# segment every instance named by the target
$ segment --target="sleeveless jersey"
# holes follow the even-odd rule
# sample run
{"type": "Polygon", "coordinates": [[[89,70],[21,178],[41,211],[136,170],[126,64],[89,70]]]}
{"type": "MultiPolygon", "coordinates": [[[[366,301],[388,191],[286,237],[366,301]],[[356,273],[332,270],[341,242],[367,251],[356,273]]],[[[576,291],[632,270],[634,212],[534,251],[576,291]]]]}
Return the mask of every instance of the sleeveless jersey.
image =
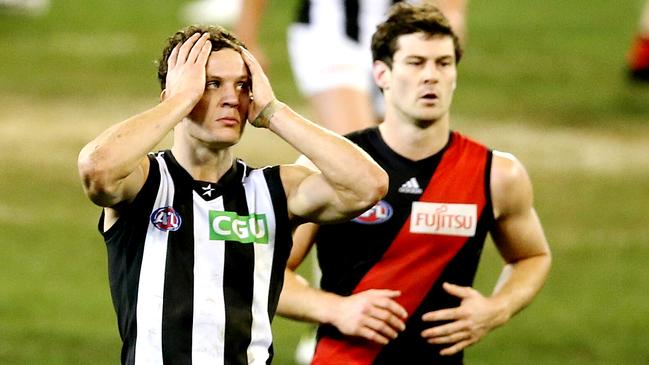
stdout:
{"type": "Polygon", "coordinates": [[[389,7],[395,3],[399,2],[399,0],[301,0],[298,8],[298,12],[296,22],[326,28],[331,32],[337,34],[343,34],[349,39],[360,43],[369,45],[369,40],[377,24],[382,21],[389,7]]]}
{"type": "Polygon", "coordinates": [[[401,290],[402,294],[396,299],[409,313],[405,331],[387,345],[382,346],[357,338],[345,337],[332,326],[324,325],[319,328],[318,341],[313,364],[462,364],[462,353],[452,356],[440,356],[439,352],[444,346],[429,345],[419,333],[436,324],[420,320],[424,313],[438,309],[458,306],[460,301],[443,290],[442,283],[448,282],[464,286],[472,286],[486,235],[494,221],[489,186],[492,152],[483,146],[455,132],[451,132],[449,142],[439,153],[420,161],[411,161],[392,151],[383,141],[377,127],[350,134],[349,138],[370,154],[390,174],[390,184],[388,194],[372,208],[352,221],[334,225],[322,225],[316,238],[318,258],[322,272],[321,286],[324,290],[347,296],[372,288],[401,290]]]}
{"type": "MultiPolygon", "coordinates": [[[[291,238],[285,194],[277,166],[261,169],[252,169],[238,159],[218,183],[196,182],[177,162],[169,150],[149,155],[150,170],[145,184],[133,202],[121,209],[121,216],[114,225],[103,234],[107,245],[110,287],[122,342],[122,363],[131,365],[150,364],[269,364],[273,356],[271,322],[277,306],[284,270],[291,247],[291,238]]],[[[98,227],[103,228],[103,214],[98,227]]]]}

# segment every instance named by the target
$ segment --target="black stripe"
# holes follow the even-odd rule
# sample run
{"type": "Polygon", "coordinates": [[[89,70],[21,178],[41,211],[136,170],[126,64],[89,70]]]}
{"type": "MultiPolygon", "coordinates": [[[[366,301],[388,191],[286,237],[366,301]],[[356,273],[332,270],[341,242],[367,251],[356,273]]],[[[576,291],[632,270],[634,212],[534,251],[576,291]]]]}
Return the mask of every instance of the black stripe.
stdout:
{"type": "Polygon", "coordinates": [[[387,146],[381,137],[377,127],[347,135],[350,140],[369,153],[378,164],[387,171],[390,178],[389,192],[384,199],[393,207],[393,215],[388,221],[378,225],[361,225],[350,221],[333,225],[321,225],[316,236],[318,260],[322,271],[321,287],[326,290],[335,292],[341,295],[350,295],[354,289],[371,268],[381,259],[396,237],[410,215],[412,203],[419,200],[421,194],[405,194],[397,192],[403,182],[415,176],[422,189],[426,188],[436,172],[442,157],[450,145],[452,140],[439,153],[419,161],[411,161],[396,153],[387,146]],[[354,245],[344,244],[353,241],[354,245]],[[345,255],[339,255],[344,249],[345,255]]]}
{"type": "MultiPolygon", "coordinates": [[[[149,174],[143,187],[131,205],[123,207],[120,219],[107,231],[103,233],[107,248],[109,280],[112,298],[117,317],[120,336],[123,342],[121,357],[121,364],[134,364],[135,358],[135,347],[137,335],[137,322],[136,318],[139,278],[142,261],[145,238],[149,222],[149,218],[159,185],[160,179],[158,164],[154,157],[149,156],[150,163],[149,174]]],[[[103,232],[104,215],[102,211],[99,223],[100,232],[103,232]]]]}
{"type": "Polygon", "coordinates": [[[165,364],[189,365],[192,361],[192,344],[194,281],[193,273],[194,261],[194,230],[192,185],[185,174],[179,173],[179,166],[175,165],[167,153],[166,161],[175,186],[175,192],[173,206],[182,219],[182,224],[178,230],[169,232],[166,263],[162,323],[162,337],[163,359],[165,364]]]}
{"type": "MultiPolygon", "coordinates": [[[[225,307],[225,343],[224,364],[248,364],[247,351],[251,338],[252,314],[254,271],[254,243],[243,243],[226,240],[225,245],[224,270],[223,284],[225,307]]],[[[235,212],[240,216],[248,215],[247,201],[243,184],[237,184],[228,189],[223,196],[224,206],[225,211],[235,212]]]]}
{"type": "MultiPolygon", "coordinates": [[[[275,243],[269,292],[268,305],[268,313],[271,323],[275,314],[283,282],[284,272],[292,246],[292,228],[289,220],[286,194],[280,176],[280,166],[274,166],[264,170],[264,177],[268,186],[275,216],[276,227],[275,236],[275,243]]],[[[269,348],[269,358],[266,364],[271,364],[274,354],[272,342],[269,348]]]]}
{"type": "Polygon", "coordinates": [[[345,31],[348,37],[356,41],[359,41],[359,4],[358,0],[345,0],[344,4],[345,18],[345,31]]]}
{"type": "Polygon", "coordinates": [[[292,228],[289,220],[286,194],[280,176],[280,166],[274,166],[264,170],[264,177],[267,183],[272,201],[276,224],[275,239],[275,246],[273,256],[273,260],[269,292],[268,311],[271,321],[276,311],[277,305],[282,286],[283,280],[284,270],[286,266],[292,245],[292,228]]]}
{"type": "Polygon", "coordinates": [[[308,24],[310,23],[310,14],[311,2],[308,0],[306,0],[301,2],[301,4],[298,9],[297,19],[295,20],[299,23],[308,24]]]}
{"type": "Polygon", "coordinates": [[[488,150],[487,160],[485,166],[485,174],[484,178],[485,184],[485,188],[484,192],[486,199],[485,213],[489,214],[494,220],[493,213],[493,206],[491,194],[491,173],[493,157],[493,150],[488,150]]]}

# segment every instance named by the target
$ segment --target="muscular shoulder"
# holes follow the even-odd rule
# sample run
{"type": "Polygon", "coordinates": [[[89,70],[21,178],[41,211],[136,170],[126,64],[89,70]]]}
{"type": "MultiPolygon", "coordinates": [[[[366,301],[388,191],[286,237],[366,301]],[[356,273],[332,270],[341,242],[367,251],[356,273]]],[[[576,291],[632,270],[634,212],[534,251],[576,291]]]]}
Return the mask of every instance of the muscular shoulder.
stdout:
{"type": "Polygon", "coordinates": [[[497,219],[502,216],[515,213],[528,208],[532,206],[533,195],[531,182],[528,174],[521,162],[512,154],[498,151],[494,151],[491,172],[491,192],[494,210],[494,215],[497,219]]]}

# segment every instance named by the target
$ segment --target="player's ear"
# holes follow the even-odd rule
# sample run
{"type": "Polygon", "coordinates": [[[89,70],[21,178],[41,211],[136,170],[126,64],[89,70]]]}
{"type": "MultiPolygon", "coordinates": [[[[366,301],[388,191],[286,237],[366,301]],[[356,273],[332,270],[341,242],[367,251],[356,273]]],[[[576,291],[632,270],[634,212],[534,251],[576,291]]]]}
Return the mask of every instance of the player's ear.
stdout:
{"type": "Polygon", "coordinates": [[[164,101],[167,95],[166,94],[166,89],[165,89],[161,91],[160,97],[160,101],[164,101]]]}
{"type": "Polygon", "coordinates": [[[389,85],[389,80],[391,73],[390,67],[383,61],[378,60],[373,62],[373,74],[374,80],[378,87],[382,89],[386,89],[389,85]]]}

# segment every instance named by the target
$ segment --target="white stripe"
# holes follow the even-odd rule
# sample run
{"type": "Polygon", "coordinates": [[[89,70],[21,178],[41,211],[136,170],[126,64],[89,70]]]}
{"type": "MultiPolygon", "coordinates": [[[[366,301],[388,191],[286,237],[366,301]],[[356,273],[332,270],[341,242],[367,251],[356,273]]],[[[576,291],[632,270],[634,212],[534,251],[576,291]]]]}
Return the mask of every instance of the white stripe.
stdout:
{"type": "Polygon", "coordinates": [[[276,222],[269,191],[262,170],[253,170],[244,185],[249,213],[266,212],[269,232],[268,244],[254,244],[255,260],[253,290],[253,294],[251,340],[247,353],[249,364],[265,364],[268,357],[268,349],[272,342],[271,324],[268,312],[268,303],[270,283],[275,242],[275,232],[276,222]]]}
{"type": "MultiPolygon", "coordinates": [[[[149,220],[145,242],[139,280],[136,317],[137,315],[137,335],[135,353],[135,365],[145,364],[150,365],[163,364],[162,347],[162,320],[163,298],[168,232],[159,231],[149,220]]],[[[152,212],[161,207],[172,206],[174,194],[174,186],[163,158],[157,156],[161,176],[160,184],[152,212]]]]}
{"type": "Polygon", "coordinates": [[[391,0],[359,0],[359,17],[358,21],[359,31],[359,39],[362,49],[368,53],[368,62],[371,63],[371,52],[370,48],[371,38],[376,29],[376,27],[380,22],[384,20],[387,12],[392,3],[391,0]]]}
{"type": "Polygon", "coordinates": [[[224,362],[225,314],[225,306],[223,288],[225,246],[224,241],[209,240],[209,210],[224,211],[223,198],[219,197],[209,202],[205,202],[198,194],[194,192],[194,269],[194,297],[192,343],[192,363],[197,364],[219,364],[224,362]]]}
{"type": "Polygon", "coordinates": [[[331,32],[332,36],[344,34],[344,9],[342,1],[321,0],[317,1],[311,0],[309,17],[312,26],[322,29],[327,29],[331,32]]]}

